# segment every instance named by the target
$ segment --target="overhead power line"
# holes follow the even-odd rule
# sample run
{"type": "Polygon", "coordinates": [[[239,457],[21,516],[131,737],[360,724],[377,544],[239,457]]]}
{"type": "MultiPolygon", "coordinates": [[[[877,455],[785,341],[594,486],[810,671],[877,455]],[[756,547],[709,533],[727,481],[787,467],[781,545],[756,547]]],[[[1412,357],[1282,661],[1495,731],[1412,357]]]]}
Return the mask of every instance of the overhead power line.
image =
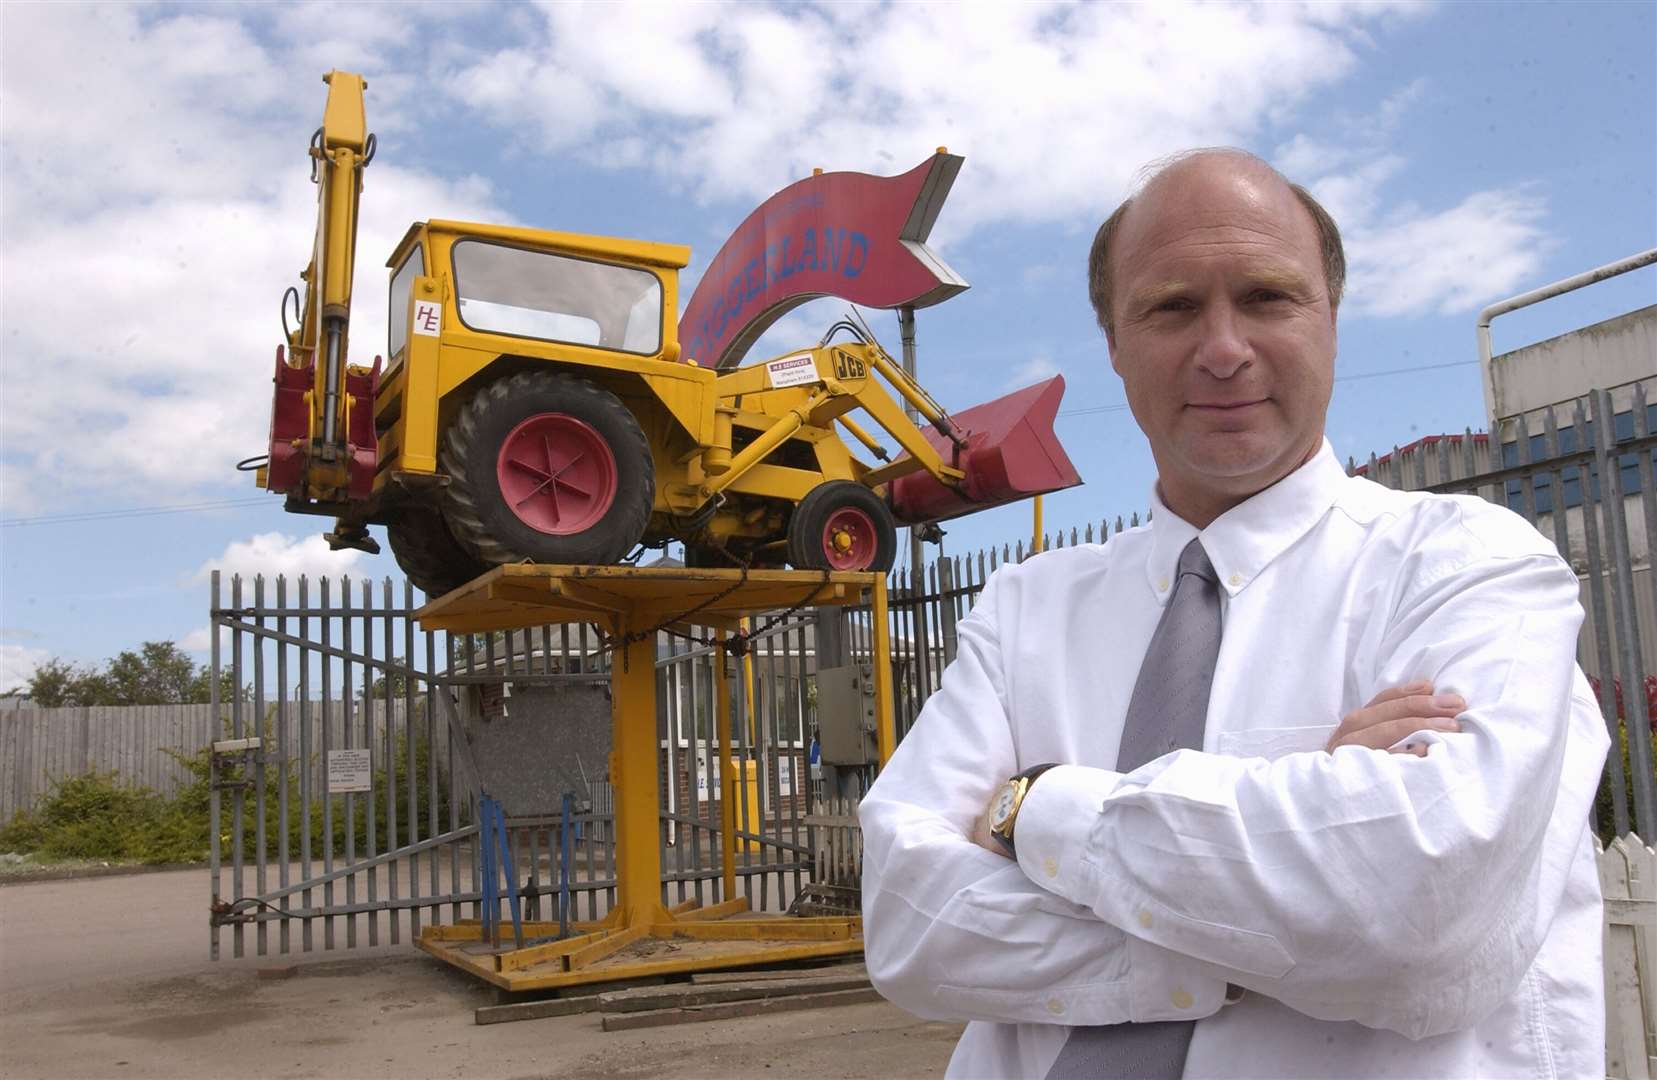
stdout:
{"type": "MultiPolygon", "coordinates": [[[[1440,363],[1336,376],[1333,381],[1337,383],[1393,376],[1465,366],[1476,366],[1480,361],[1473,360],[1440,363]]],[[[1061,410],[1057,415],[1061,417],[1088,415],[1111,412],[1124,411],[1130,407],[1125,403],[1108,405],[1088,406],[1071,409],[1061,410]]]]}
{"type": "Polygon", "coordinates": [[[0,527],[9,527],[105,521],[186,513],[202,512],[268,503],[268,496],[243,499],[221,500],[188,504],[131,508],[35,516],[0,520],[0,527]]]}

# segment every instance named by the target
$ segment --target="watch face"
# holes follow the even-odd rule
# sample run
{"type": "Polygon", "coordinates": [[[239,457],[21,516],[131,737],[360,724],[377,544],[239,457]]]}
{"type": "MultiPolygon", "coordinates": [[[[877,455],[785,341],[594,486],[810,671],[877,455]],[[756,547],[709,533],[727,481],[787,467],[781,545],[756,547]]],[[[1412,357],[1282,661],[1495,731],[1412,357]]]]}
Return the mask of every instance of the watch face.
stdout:
{"type": "Polygon", "coordinates": [[[990,823],[992,828],[1000,828],[1008,819],[1014,810],[1016,790],[1013,784],[1008,784],[1003,786],[995,798],[991,808],[990,823]]]}

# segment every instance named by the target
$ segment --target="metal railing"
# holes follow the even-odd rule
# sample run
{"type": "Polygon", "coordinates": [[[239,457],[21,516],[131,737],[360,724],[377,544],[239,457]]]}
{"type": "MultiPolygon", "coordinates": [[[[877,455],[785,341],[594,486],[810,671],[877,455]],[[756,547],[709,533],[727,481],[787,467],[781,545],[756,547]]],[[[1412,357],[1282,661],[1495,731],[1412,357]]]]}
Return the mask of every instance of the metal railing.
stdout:
{"type": "Polygon", "coordinates": [[[1657,834],[1657,773],[1654,769],[1653,734],[1657,727],[1657,577],[1652,567],[1651,540],[1657,536],[1657,488],[1653,478],[1657,456],[1657,410],[1649,400],[1646,382],[1620,390],[1627,406],[1618,408],[1607,390],[1593,390],[1565,406],[1543,409],[1539,433],[1527,416],[1517,417],[1510,442],[1492,447],[1487,435],[1468,433],[1421,442],[1360,465],[1349,462],[1349,470],[1396,489],[1477,495],[1516,512],[1548,538],[1578,573],[1586,618],[1578,642],[1578,659],[1596,693],[1612,742],[1596,813],[1598,832],[1606,841],[1636,831],[1642,838],[1657,834]]]}

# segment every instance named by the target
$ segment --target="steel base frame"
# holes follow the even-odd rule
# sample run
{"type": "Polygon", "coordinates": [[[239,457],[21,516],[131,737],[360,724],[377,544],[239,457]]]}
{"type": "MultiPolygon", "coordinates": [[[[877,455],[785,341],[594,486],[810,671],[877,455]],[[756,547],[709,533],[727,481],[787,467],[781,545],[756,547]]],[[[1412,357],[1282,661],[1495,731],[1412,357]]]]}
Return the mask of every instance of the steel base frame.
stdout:
{"type": "MultiPolygon", "coordinates": [[[[781,915],[755,916],[749,910],[746,896],[704,908],[697,908],[694,901],[668,910],[666,921],[650,925],[622,925],[620,908],[604,921],[573,924],[572,935],[519,946],[497,947],[480,921],[468,920],[455,925],[430,927],[415,943],[421,950],[511,993],[731,968],[739,968],[857,954],[863,949],[860,917],[795,918],[781,915]]],[[[526,939],[559,933],[557,922],[527,922],[522,925],[526,939]]]]}
{"type": "MultiPolygon", "coordinates": [[[[426,605],[415,616],[427,630],[486,633],[564,622],[596,622],[617,645],[612,667],[613,737],[610,777],[615,799],[617,904],[601,922],[576,922],[562,938],[556,921],[523,923],[523,947],[502,947],[498,922],[487,929],[480,920],[427,928],[415,943],[424,951],[511,993],[861,953],[862,919],[848,916],[800,917],[754,914],[748,897],[735,894],[735,806],[740,770],[722,767],[722,900],[703,908],[694,900],[669,908],[662,901],[655,661],[656,630],[712,629],[723,642],[745,617],[808,603],[819,606],[870,605],[874,635],[875,708],[881,762],[889,757],[895,744],[885,577],[877,573],[528,565],[508,564],[426,605]]],[[[730,759],[730,695],[722,663],[715,663],[715,698],[721,757],[730,759]]]]}

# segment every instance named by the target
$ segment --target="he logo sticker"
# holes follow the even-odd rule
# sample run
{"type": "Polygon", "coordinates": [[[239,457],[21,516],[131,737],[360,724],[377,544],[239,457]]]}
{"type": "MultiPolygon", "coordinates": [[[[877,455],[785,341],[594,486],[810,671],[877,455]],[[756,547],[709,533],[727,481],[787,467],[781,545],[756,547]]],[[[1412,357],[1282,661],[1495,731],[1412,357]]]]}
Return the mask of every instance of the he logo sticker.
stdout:
{"type": "Polygon", "coordinates": [[[437,302],[416,300],[413,316],[413,333],[425,336],[438,336],[441,328],[441,306],[437,302]]]}

